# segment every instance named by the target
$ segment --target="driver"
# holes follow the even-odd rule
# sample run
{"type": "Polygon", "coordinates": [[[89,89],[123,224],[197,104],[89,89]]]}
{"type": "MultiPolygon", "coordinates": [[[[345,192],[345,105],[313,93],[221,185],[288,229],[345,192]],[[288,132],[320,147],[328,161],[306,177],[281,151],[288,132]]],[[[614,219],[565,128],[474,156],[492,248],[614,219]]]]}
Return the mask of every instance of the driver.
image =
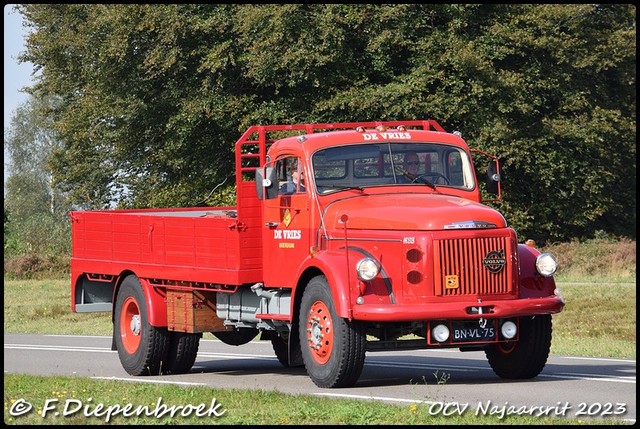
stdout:
{"type": "Polygon", "coordinates": [[[403,175],[398,177],[398,183],[411,183],[415,178],[419,176],[419,165],[420,163],[419,158],[416,152],[407,152],[404,157],[403,166],[403,175]]]}

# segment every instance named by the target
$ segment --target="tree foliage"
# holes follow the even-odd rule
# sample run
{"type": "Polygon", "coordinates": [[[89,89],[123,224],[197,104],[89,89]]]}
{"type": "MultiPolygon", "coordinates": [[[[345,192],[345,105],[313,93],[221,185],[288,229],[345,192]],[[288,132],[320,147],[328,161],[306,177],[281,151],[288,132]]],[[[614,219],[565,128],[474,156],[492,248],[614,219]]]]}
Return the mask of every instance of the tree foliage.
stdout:
{"type": "Polygon", "coordinates": [[[11,120],[10,127],[5,130],[4,141],[4,147],[11,161],[8,165],[9,176],[6,185],[5,207],[18,217],[26,217],[34,213],[42,212],[54,215],[64,212],[61,192],[56,186],[54,174],[49,164],[49,158],[54,149],[62,145],[54,132],[48,114],[53,104],[53,99],[44,97],[40,98],[31,97],[22,105],[18,107],[11,120]]]}
{"type": "Polygon", "coordinates": [[[133,4],[31,4],[18,7],[32,30],[22,59],[34,63],[41,76],[32,90],[34,96],[57,96],[61,101],[50,114],[63,145],[53,151],[50,165],[73,203],[88,208],[106,207],[114,200],[123,207],[191,206],[207,197],[212,189],[233,174],[233,144],[248,126],[259,124],[381,120],[436,119],[448,130],[460,130],[471,146],[496,154],[502,158],[505,198],[499,207],[519,234],[546,241],[591,236],[598,231],[635,237],[636,149],[635,6],[620,4],[496,4],[490,5],[250,4],[133,4]]]}
{"type": "Polygon", "coordinates": [[[31,97],[17,109],[4,136],[4,147],[11,160],[8,166],[8,178],[5,184],[4,211],[4,253],[9,256],[31,254],[46,256],[59,256],[69,250],[70,239],[67,212],[70,207],[65,205],[65,198],[56,183],[56,178],[48,164],[49,156],[60,143],[52,128],[48,114],[53,102],[51,99],[31,97]]]}

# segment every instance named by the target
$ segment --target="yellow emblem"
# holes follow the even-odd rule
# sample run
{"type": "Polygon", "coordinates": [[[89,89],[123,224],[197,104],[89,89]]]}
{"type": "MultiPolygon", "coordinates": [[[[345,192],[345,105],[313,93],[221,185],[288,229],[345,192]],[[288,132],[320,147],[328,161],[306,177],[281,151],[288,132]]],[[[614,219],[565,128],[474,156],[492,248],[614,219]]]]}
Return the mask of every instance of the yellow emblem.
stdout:
{"type": "Polygon", "coordinates": [[[459,283],[458,276],[456,275],[449,275],[445,277],[445,288],[448,289],[455,289],[459,287],[459,283]]]}
{"type": "Polygon", "coordinates": [[[283,215],[283,220],[282,220],[286,227],[288,227],[291,221],[291,214],[289,210],[290,209],[286,209],[283,215]]]}

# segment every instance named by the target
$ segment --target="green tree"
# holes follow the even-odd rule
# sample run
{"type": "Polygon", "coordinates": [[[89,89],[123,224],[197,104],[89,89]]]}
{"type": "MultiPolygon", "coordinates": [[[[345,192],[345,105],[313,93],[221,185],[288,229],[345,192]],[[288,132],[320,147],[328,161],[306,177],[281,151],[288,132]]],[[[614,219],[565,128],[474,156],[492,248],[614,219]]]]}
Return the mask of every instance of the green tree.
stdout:
{"type": "Polygon", "coordinates": [[[247,126],[258,124],[435,118],[448,130],[460,130],[471,145],[502,157],[505,199],[499,206],[520,235],[544,241],[593,236],[599,230],[635,238],[635,93],[635,7],[631,5],[568,4],[420,5],[315,4],[61,5],[19,5],[19,10],[33,29],[23,58],[43,72],[32,92],[59,96],[62,101],[52,113],[53,124],[65,145],[54,152],[52,165],[74,204],[103,208],[115,201],[122,206],[187,206],[203,200],[233,173],[233,144],[247,126]]]}
{"type": "Polygon", "coordinates": [[[4,206],[5,210],[5,238],[4,242],[5,254],[14,255],[37,254],[42,256],[55,255],[68,251],[70,239],[67,212],[68,208],[64,202],[65,198],[57,186],[48,163],[49,156],[60,143],[52,129],[48,112],[52,101],[30,97],[23,105],[19,106],[11,120],[9,128],[5,129],[4,144],[5,150],[9,156],[8,177],[5,186],[4,206]]]}
{"type": "Polygon", "coordinates": [[[25,103],[18,107],[11,120],[9,128],[5,130],[4,143],[5,150],[9,156],[7,191],[5,203],[10,209],[14,216],[23,217],[35,212],[48,212],[55,215],[59,210],[60,196],[55,187],[53,174],[48,164],[49,156],[55,147],[61,145],[54,134],[48,112],[51,101],[29,97],[25,103]]]}

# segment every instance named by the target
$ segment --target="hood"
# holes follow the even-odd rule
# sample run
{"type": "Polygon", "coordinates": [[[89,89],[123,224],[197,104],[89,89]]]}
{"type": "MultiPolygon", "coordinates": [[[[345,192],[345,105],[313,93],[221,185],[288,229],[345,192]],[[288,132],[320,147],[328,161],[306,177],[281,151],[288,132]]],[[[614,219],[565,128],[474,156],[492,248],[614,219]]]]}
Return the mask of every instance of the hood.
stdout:
{"type": "Polygon", "coordinates": [[[348,217],[348,229],[398,230],[442,230],[447,225],[457,224],[448,228],[469,228],[473,221],[477,224],[488,223],[493,224],[497,227],[506,227],[506,220],[499,212],[485,205],[458,197],[433,194],[406,194],[361,195],[334,201],[326,208],[325,217],[325,222],[328,228],[344,228],[340,219],[345,213],[348,217]]]}

